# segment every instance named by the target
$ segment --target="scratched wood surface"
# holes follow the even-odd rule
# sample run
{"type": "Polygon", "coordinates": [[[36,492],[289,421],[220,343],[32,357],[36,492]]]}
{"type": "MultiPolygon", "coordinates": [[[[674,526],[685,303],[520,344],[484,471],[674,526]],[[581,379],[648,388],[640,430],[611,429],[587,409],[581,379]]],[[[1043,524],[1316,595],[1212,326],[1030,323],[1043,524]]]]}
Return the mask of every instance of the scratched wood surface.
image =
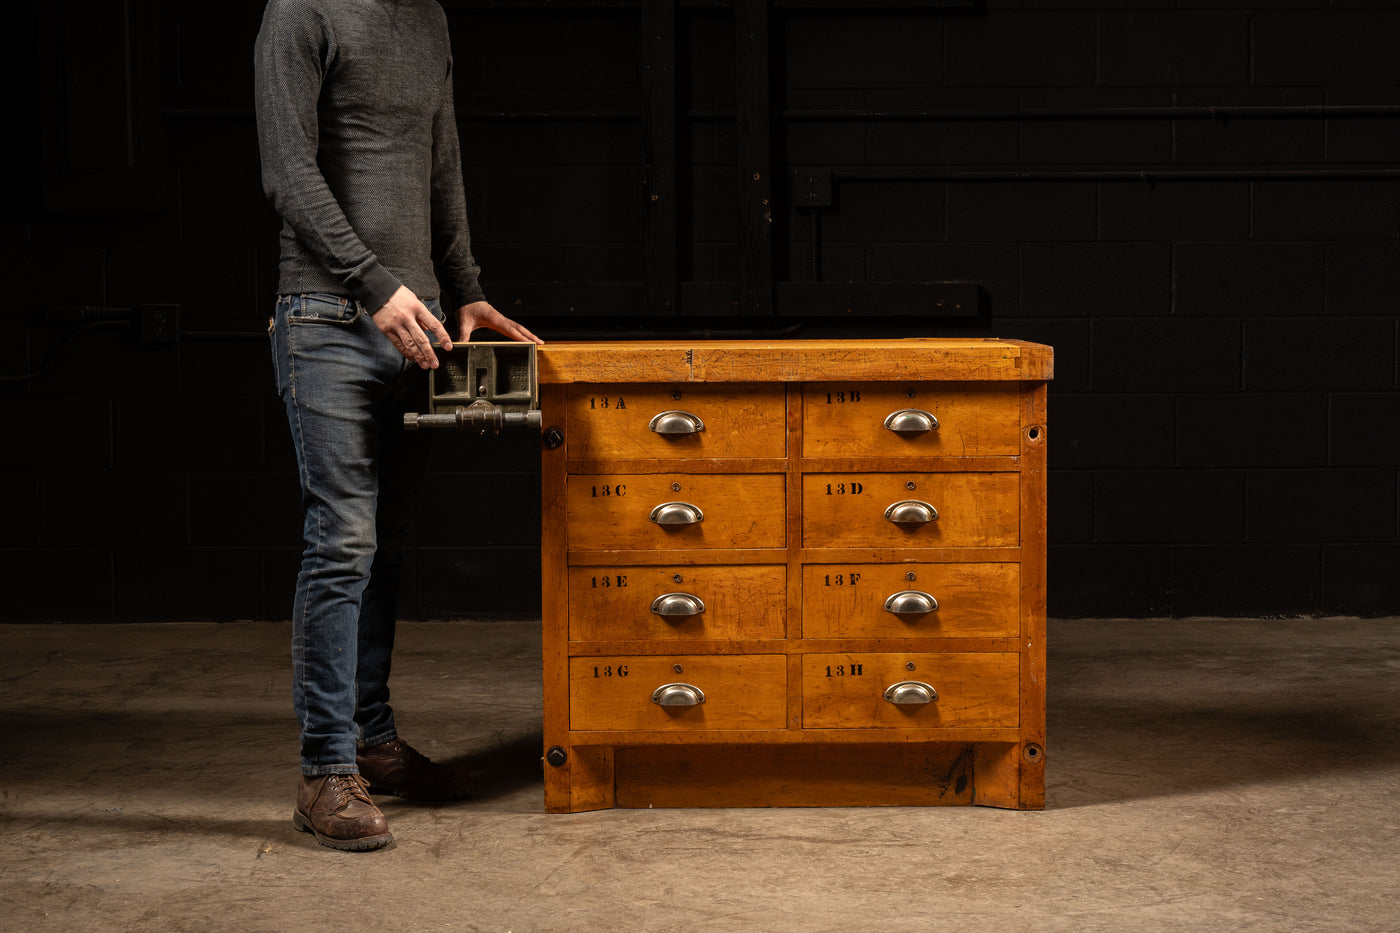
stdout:
{"type": "Polygon", "coordinates": [[[781,655],[747,656],[674,655],[670,656],[620,656],[578,657],[571,659],[569,672],[571,729],[583,731],[600,730],[679,731],[741,729],[784,729],[787,691],[785,658],[781,655]],[[704,694],[704,702],[690,707],[664,707],[651,700],[655,689],[676,682],[696,687],[704,694]]]}
{"type": "Polygon", "coordinates": [[[596,383],[663,382],[799,382],[844,379],[893,380],[1043,380],[1053,377],[1053,355],[1049,347],[1012,340],[984,339],[914,338],[898,340],[664,341],[551,342],[540,348],[536,357],[540,384],[587,382],[596,383]]]}
{"type": "Polygon", "coordinates": [[[920,473],[874,474],[853,472],[803,475],[803,544],[807,547],[992,547],[1017,545],[1020,538],[1020,480],[1016,473],[920,473]],[[934,507],[938,518],[918,526],[899,525],[885,518],[888,507],[905,500],[925,503],[934,507]]]}
{"type": "MultiPolygon", "coordinates": [[[[1021,509],[1023,554],[1021,562],[1025,587],[1022,599],[1022,625],[1021,680],[1023,685],[1021,701],[1022,742],[1016,750],[1007,755],[1018,773],[1014,806],[1043,809],[1045,788],[1046,701],[1047,497],[1048,394],[1046,384],[1024,385],[1022,393],[1022,456],[1021,509]]],[[[1013,766],[1009,763],[1002,766],[1009,772],[1013,766]]]]}
{"type": "Polygon", "coordinates": [[[1005,637],[1018,635],[1020,628],[1020,566],[1015,563],[977,563],[917,564],[895,563],[856,564],[843,562],[802,566],[802,637],[807,639],[836,638],[947,637],[1005,637]],[[917,618],[900,618],[884,608],[888,598],[903,591],[917,591],[931,597],[937,609],[917,618]]]}
{"type": "Polygon", "coordinates": [[[1020,413],[1018,388],[1015,384],[985,383],[859,383],[845,381],[804,385],[803,456],[808,457],[920,457],[1016,456],[1020,451],[1020,413]],[[887,417],[907,409],[930,414],[936,426],[924,433],[902,434],[885,427],[887,417]]]}
{"type": "Polygon", "coordinates": [[[629,548],[641,550],[665,550],[699,548],[763,548],[784,546],[784,477],[780,474],[749,474],[741,475],[660,473],[652,474],[592,474],[568,476],[566,494],[569,549],[596,548],[629,548]],[[697,507],[704,520],[692,524],[662,526],[648,518],[655,507],[672,502],[681,502],[697,507]]]}
{"type": "Polygon", "coordinates": [[[544,453],[545,749],[561,753],[546,768],[546,808],[569,812],[611,806],[716,806],[970,803],[1024,809],[1044,806],[1046,380],[1054,372],[1051,349],[1015,340],[673,341],[552,344],[539,353],[545,425],[561,428],[565,445],[544,453]],[[674,408],[704,419],[708,435],[667,440],[646,429],[654,413],[674,408]],[[652,507],[666,501],[689,501],[704,511],[704,522],[665,529],[647,520],[652,507]],[[938,509],[938,520],[910,529],[886,521],[885,507],[904,498],[925,501],[938,509]],[[650,610],[657,594],[687,592],[705,602],[705,613],[666,622],[650,610]],[[906,588],[927,592],[939,607],[915,619],[900,619],[884,609],[885,598],[906,588]],[[650,701],[653,689],[670,682],[693,683],[707,694],[703,705],[663,709],[650,701]],[[938,429],[903,438],[883,427],[889,412],[908,407],[932,413],[938,429]],[[886,702],[885,687],[905,678],[932,684],[939,698],[921,706],[886,702]]]}
{"type": "Polygon", "coordinates": [[[1019,655],[1014,653],[947,653],[937,654],[897,653],[805,654],[802,666],[803,726],[810,728],[913,727],[1015,727],[1019,720],[1019,655]],[[883,699],[886,688],[903,681],[923,682],[936,690],[937,698],[923,705],[898,705],[883,699]]]}
{"type": "Polygon", "coordinates": [[[643,566],[614,564],[572,567],[569,571],[570,591],[574,594],[570,616],[570,640],[575,641],[780,639],[786,637],[786,565],[679,565],[643,566]],[[656,598],[676,592],[694,597],[703,611],[693,616],[667,618],[651,610],[656,598]]]}
{"type": "Polygon", "coordinates": [[[576,385],[569,388],[565,432],[569,460],[634,459],[780,458],[785,456],[785,398],[782,384],[713,385],[677,384],[576,385]],[[667,412],[682,412],[696,416],[701,429],[692,434],[664,435],[649,429],[653,417],[667,412]]]}
{"type": "Polygon", "coordinates": [[[692,747],[664,746],[622,748],[617,751],[616,800],[621,807],[862,807],[874,804],[913,806],[966,805],[972,802],[974,776],[972,746],[964,743],[911,743],[815,746],[729,745],[706,747],[699,756],[692,747]]]}

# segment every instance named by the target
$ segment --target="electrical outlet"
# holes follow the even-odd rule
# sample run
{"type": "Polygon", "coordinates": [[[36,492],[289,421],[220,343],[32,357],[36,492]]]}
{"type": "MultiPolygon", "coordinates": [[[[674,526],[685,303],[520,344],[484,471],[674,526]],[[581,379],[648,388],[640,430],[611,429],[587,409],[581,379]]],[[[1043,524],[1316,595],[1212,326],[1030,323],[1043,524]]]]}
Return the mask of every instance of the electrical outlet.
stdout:
{"type": "Polygon", "coordinates": [[[165,345],[177,343],[179,336],[181,307],[177,305],[149,304],[139,306],[138,311],[140,342],[146,345],[165,345]]]}

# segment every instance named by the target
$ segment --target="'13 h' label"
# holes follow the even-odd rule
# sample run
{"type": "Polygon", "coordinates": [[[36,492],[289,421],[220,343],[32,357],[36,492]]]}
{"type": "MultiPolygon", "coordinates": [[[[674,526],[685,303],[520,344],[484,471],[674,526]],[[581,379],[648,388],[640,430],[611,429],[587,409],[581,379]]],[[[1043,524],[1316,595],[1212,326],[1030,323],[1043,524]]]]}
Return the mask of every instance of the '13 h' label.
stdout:
{"type": "Polygon", "coordinates": [[[863,676],[863,664],[854,664],[846,665],[842,665],[830,665],[826,666],[826,677],[863,676]]]}

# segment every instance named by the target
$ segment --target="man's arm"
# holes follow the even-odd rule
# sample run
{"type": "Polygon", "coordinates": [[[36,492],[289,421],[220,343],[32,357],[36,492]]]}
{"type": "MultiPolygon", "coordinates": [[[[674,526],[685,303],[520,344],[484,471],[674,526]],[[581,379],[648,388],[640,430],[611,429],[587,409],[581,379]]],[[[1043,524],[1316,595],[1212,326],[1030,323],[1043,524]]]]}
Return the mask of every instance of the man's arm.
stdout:
{"type": "Polygon", "coordinates": [[[439,280],[444,290],[444,304],[455,309],[457,320],[457,339],[465,343],[476,327],[488,327],[513,340],[544,343],[525,328],[497,311],[486,299],[479,283],[480,270],[473,256],[463,183],[460,144],[456,121],[450,60],[440,105],[434,120],[432,194],[433,259],[439,280]]]}
{"type": "Polygon", "coordinates": [[[354,231],[326,181],[317,162],[319,131],[317,105],[328,61],[335,55],[335,35],[313,0],[269,0],[255,45],[255,102],[264,189],[275,208],[317,260],[347,287],[360,303],[374,311],[374,323],[406,358],[424,368],[437,367],[429,333],[450,349],[450,336],[424,304],[384,267],[354,231]]]}
{"type": "Polygon", "coordinates": [[[264,190],[279,214],[320,263],[347,286],[354,297],[372,309],[382,306],[401,285],[356,235],[317,164],[319,133],[317,106],[325,70],[336,51],[333,30],[313,0],[269,0],[255,45],[255,103],[264,190]]]}

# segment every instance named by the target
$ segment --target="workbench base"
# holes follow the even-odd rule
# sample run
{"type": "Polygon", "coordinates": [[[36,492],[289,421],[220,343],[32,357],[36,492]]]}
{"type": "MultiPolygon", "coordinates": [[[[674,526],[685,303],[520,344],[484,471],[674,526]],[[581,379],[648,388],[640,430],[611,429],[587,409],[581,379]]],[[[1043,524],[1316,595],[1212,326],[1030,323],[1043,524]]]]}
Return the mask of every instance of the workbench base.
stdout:
{"type": "Polygon", "coordinates": [[[912,743],[895,745],[780,745],[593,747],[575,748],[573,783],[563,800],[551,800],[550,811],[571,812],[608,808],[936,806],[945,805],[981,805],[1027,809],[1041,806],[1039,800],[1023,807],[1018,798],[1019,770],[1005,765],[1020,748],[1013,744],[912,743]]]}

